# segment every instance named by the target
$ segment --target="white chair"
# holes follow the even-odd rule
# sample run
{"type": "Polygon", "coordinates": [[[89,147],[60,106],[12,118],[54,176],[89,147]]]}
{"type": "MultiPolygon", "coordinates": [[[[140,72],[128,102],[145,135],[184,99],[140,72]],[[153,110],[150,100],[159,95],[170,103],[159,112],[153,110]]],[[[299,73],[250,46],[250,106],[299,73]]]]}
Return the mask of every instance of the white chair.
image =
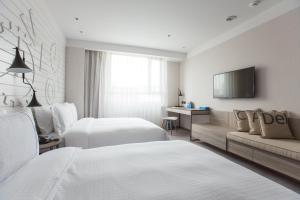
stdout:
{"type": "Polygon", "coordinates": [[[170,124],[171,134],[172,135],[173,124],[174,126],[175,124],[175,130],[177,133],[177,126],[176,122],[178,119],[178,117],[174,116],[168,116],[168,114],[166,110],[166,107],[162,107],[162,122],[161,127],[165,129],[167,129],[168,124],[170,124]]]}
{"type": "Polygon", "coordinates": [[[177,127],[176,122],[178,119],[178,117],[163,117],[162,120],[163,120],[162,123],[162,128],[164,128],[164,125],[167,126],[167,124],[170,124],[171,134],[172,136],[173,123],[175,126],[175,132],[177,132],[177,127]]]}

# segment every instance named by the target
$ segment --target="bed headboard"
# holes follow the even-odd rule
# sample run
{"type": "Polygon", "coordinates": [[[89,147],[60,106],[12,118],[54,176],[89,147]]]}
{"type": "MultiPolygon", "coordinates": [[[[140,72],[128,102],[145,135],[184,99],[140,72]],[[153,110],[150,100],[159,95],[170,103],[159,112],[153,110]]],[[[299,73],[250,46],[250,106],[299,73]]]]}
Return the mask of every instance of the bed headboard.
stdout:
{"type": "Polygon", "coordinates": [[[17,112],[12,112],[4,114],[0,114],[0,139],[1,143],[0,148],[0,182],[1,182],[11,175],[29,161],[39,154],[39,144],[34,122],[32,121],[31,116],[25,113],[17,112]]]}

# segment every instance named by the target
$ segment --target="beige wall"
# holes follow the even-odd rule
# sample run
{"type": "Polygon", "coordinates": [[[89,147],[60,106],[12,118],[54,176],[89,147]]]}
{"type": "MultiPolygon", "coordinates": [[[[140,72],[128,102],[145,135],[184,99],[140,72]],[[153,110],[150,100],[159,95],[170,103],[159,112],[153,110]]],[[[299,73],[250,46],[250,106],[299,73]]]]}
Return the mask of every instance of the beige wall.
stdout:
{"type": "MultiPolygon", "coordinates": [[[[67,102],[74,102],[78,110],[79,117],[83,117],[84,109],[84,63],[85,51],[83,48],[71,47],[66,47],[66,87],[65,94],[67,102]]],[[[167,101],[169,106],[173,106],[177,105],[177,91],[179,87],[179,78],[180,64],[177,62],[168,61],[167,64],[167,94],[168,92],[167,101]]]]}
{"type": "Polygon", "coordinates": [[[169,61],[171,62],[167,62],[167,82],[168,102],[168,106],[176,106],[178,103],[178,96],[179,80],[180,64],[177,62],[173,62],[169,61]]]}
{"type": "Polygon", "coordinates": [[[235,108],[244,109],[248,109],[261,108],[267,110],[275,109],[291,111],[295,115],[300,116],[300,7],[269,22],[257,27],[222,44],[197,55],[189,58],[181,64],[180,71],[180,85],[184,92],[187,100],[195,102],[196,105],[206,105],[215,109],[229,111],[235,108]],[[252,99],[213,99],[213,74],[250,66],[256,66],[257,72],[257,97],[252,99]]]}
{"type": "Polygon", "coordinates": [[[79,117],[82,118],[84,113],[84,62],[85,50],[81,48],[70,47],[66,47],[66,78],[65,76],[66,87],[65,94],[67,103],[68,102],[74,102],[77,108],[79,117]]]}

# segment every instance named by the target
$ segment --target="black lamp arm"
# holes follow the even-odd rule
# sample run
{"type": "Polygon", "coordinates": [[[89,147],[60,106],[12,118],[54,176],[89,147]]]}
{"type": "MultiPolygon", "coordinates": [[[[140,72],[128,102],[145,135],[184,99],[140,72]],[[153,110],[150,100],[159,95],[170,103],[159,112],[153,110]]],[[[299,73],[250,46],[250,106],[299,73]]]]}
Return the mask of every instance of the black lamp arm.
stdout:
{"type": "Polygon", "coordinates": [[[23,83],[30,86],[34,93],[35,92],[36,92],[31,84],[27,81],[25,77],[25,75],[23,72],[22,75],[23,83]],[[27,82],[24,81],[26,80],[27,82]]]}

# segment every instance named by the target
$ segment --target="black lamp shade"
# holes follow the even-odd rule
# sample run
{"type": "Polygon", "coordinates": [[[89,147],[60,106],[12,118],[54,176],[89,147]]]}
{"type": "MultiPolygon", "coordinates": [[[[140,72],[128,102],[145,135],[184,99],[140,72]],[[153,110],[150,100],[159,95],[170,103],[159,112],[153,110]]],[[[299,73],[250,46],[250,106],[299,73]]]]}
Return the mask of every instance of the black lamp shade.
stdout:
{"type": "Polygon", "coordinates": [[[18,47],[14,48],[16,49],[16,53],[15,58],[11,66],[8,68],[7,69],[8,72],[19,73],[25,73],[32,72],[32,69],[31,69],[27,66],[22,58],[21,58],[18,47]]]}
{"type": "Polygon", "coordinates": [[[35,91],[33,91],[33,94],[31,102],[26,106],[29,107],[38,107],[42,106],[38,101],[35,94],[35,91]]]}
{"type": "Polygon", "coordinates": [[[181,93],[181,89],[180,91],[179,89],[178,96],[183,96],[182,91],[181,93]]]}

